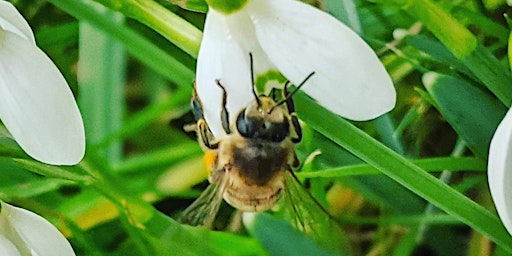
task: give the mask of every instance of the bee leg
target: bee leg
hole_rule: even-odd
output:
[[[186,124],[183,127],[184,131],[189,132],[196,132],[197,130],[197,122],[202,119],[204,119],[203,114],[202,105],[196,91],[196,82],[194,78],[193,85],[193,96],[190,103],[192,113],[193,113],[194,118],[195,122],[194,123]]]
[[[301,163],[296,154],[294,154],[293,158],[293,162],[291,164],[291,168],[295,169],[299,169],[299,168],[301,164]]]
[[[205,120],[204,119],[200,119],[197,123],[198,129],[198,135],[200,138],[203,145],[209,149],[217,149],[219,144],[215,142],[214,143],[215,139],[208,126]]]
[[[287,97],[288,95],[287,87],[289,84],[289,80],[285,85],[283,90],[284,96],[286,100],[286,104],[291,120],[294,129],[297,136],[297,137],[293,138],[293,136],[291,139],[293,143],[298,143],[301,141],[302,137],[302,132],[298,119],[297,115],[295,111],[295,107],[294,102],[292,97]]]
[[[228,112],[226,107],[227,99],[227,94],[225,89],[222,84],[221,84],[219,79],[216,79],[216,81],[217,85],[221,88],[223,92],[222,107],[221,116],[221,120],[223,128],[227,134],[230,134],[231,133],[229,125],[229,112]]]
[[[299,123],[298,118],[295,112],[291,113],[290,114],[292,123],[294,128],[297,135],[297,137],[293,138],[292,137],[292,142],[295,143],[299,143],[302,139],[302,131]]]
[[[200,120],[200,119],[204,119],[203,113],[203,109],[202,104],[199,97],[197,93],[196,86],[196,82],[194,79],[193,84],[193,96],[191,102],[191,109],[194,116],[196,122]]]
[[[210,149],[214,149],[218,148],[218,143],[214,143],[215,139],[204,117],[202,104],[196,90],[196,84],[194,79],[194,85],[193,96],[191,102],[191,106],[194,117],[196,121],[197,133],[199,138],[201,139],[202,145]]]

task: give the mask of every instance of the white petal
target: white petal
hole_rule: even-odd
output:
[[[35,41],[33,33],[30,27],[25,19],[21,15],[15,7],[10,3],[6,1],[0,0],[0,27],[4,30],[14,33],[23,38],[30,41],[35,45]],[[0,39],[1,41],[1,34]]]
[[[311,72],[317,72],[302,89],[324,106],[334,112],[347,118],[355,120],[366,120],[374,118],[392,109],[395,104],[396,94],[390,77],[374,52],[359,36],[343,24],[331,16],[299,1],[291,0],[250,0],[246,8],[254,24],[256,35],[261,46],[274,65],[294,84],[298,84]]]
[[[225,16],[225,18],[229,31],[231,37],[235,40],[242,50],[243,54],[247,56],[252,52],[253,58],[254,69],[253,71],[256,77],[269,71],[270,70],[277,70],[275,66],[270,61],[258,42],[254,28],[254,26],[245,9],[244,9],[229,15]]]
[[[24,209],[12,206],[5,203],[1,202],[1,210],[0,215],[2,226],[0,230],[6,237],[8,239],[15,244],[18,249],[25,249],[30,251],[31,255],[47,256],[64,256],[75,255],[71,246],[62,234],[50,223],[40,216]],[[20,237],[23,244],[20,244]],[[17,236],[13,238],[8,236]],[[6,229],[10,229],[6,233]]]
[[[3,256],[20,256],[20,254],[18,250],[14,244],[2,235],[0,233],[0,255]]]
[[[490,191],[498,213],[503,223],[510,234],[512,234],[512,112],[510,109],[498,127],[491,142],[489,154],[488,167],[488,178]]]
[[[30,42],[12,33],[5,33],[0,41],[0,118],[19,145],[31,156],[37,160],[51,164],[61,164],[68,165],[75,164],[82,159],[85,149],[85,137],[82,119],[72,93],[62,75],[46,54]]]
[[[202,41],[198,57],[196,79],[197,92],[202,102],[205,118],[213,134],[218,137],[224,134],[221,123],[222,97],[222,92],[215,80],[219,79],[221,83],[225,88],[227,92],[227,108],[230,114],[231,124],[235,119],[237,113],[253,99],[251,88],[251,78],[249,66],[249,55],[243,51],[238,43],[234,40],[227,27],[225,16],[213,10],[209,10],[205,23],[205,27]]]
[[[229,32],[234,41],[236,41],[242,50],[242,54],[246,54],[246,58],[250,52],[253,56],[253,68],[252,72],[254,73],[255,83],[259,83],[258,79],[262,78],[265,83],[263,88],[259,87],[258,93],[268,94],[272,88],[277,88],[282,89],[286,81],[280,81],[274,77],[269,77],[268,75],[273,76],[269,73],[280,74],[279,70],[273,65],[268,57],[261,47],[256,36],[253,24],[246,10],[242,9],[225,17]],[[247,67],[250,67],[250,63],[246,63]]]

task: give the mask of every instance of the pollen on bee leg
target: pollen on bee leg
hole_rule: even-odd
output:
[[[214,169],[215,164],[217,160],[217,154],[216,152],[212,150],[207,150],[209,151],[206,151],[203,158],[208,175],[210,175]]]

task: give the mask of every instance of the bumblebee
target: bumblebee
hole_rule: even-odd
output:
[[[295,145],[301,141],[302,133],[295,109],[293,95],[316,73],[312,71],[292,92],[288,92],[289,81],[285,84],[281,98],[278,102],[271,97],[257,94],[254,85],[254,76],[251,77],[254,100],[238,112],[234,123],[230,123],[229,113],[226,108],[227,94],[221,80],[216,80],[216,84],[223,90],[222,109],[220,114],[222,126],[225,134],[217,138],[212,134],[203,114],[203,108],[194,83],[194,93],[191,103],[196,122],[194,129],[205,152],[210,185],[206,189],[181,215],[179,220],[185,224],[211,227],[221,204],[223,199],[236,209],[246,212],[258,212],[268,210],[281,201],[283,217],[299,230],[308,234],[318,242],[329,247],[335,247],[343,239],[339,227],[319,204],[301,185],[293,171],[301,165],[295,152]],[[252,56],[250,53],[251,75],[253,68]]]
[[[299,167],[300,163],[294,149],[296,144],[301,141],[302,135],[301,128],[296,114],[292,96],[315,72],[311,72],[293,92],[289,93],[287,88],[290,83],[286,83],[281,100],[276,102],[272,97],[257,94],[254,88],[254,78],[252,76],[254,100],[239,112],[234,123],[229,124],[229,113],[226,108],[227,93],[220,80],[216,80],[216,84],[223,90],[221,121],[225,135],[215,139],[204,118],[202,105],[194,84],[194,92],[191,104],[196,121],[196,130],[200,143],[205,150],[205,156],[208,163],[210,187],[187,209],[183,215],[184,222],[194,225],[211,224],[223,198],[228,203],[237,209],[247,212],[257,212],[267,210],[275,205],[286,189],[287,175],[293,175],[293,170]],[[252,69],[252,54],[251,59],[251,71]],[[203,208],[208,210],[198,210]]]
[[[229,115],[225,107],[223,107],[222,122],[226,135],[215,141],[204,119],[200,115],[198,123],[199,134],[203,144],[210,150],[214,151],[216,156],[209,179],[212,184],[223,185],[223,198],[234,207],[243,211],[253,212],[266,210],[273,206],[282,193],[285,187],[283,174],[300,165],[294,150],[294,145],[301,140],[301,129],[294,110],[293,99],[287,95],[281,103],[286,103],[288,112],[271,98],[266,96],[256,96],[254,101],[238,113],[235,124],[229,125]],[[200,105],[199,98],[194,98],[195,105]],[[218,79],[217,84],[224,90]],[[224,91],[224,104],[226,92]]]

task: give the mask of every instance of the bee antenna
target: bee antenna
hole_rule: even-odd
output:
[[[255,86],[254,71],[253,57],[251,52],[249,52],[250,62],[251,79],[252,87],[252,91],[256,101],[259,107],[260,105],[261,107],[261,102],[257,94]]]
[[[291,98],[293,97],[293,96],[315,73],[315,71],[313,71],[295,88],[295,90],[287,94],[285,98],[280,101],[270,109],[269,114],[277,107],[283,104]],[[284,88],[286,91],[286,87],[290,84],[290,81],[287,81],[284,87]]]

